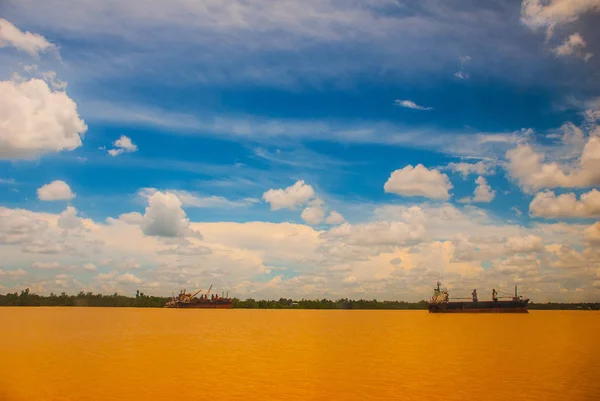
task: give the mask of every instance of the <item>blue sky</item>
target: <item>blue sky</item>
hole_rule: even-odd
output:
[[[30,286],[40,292],[62,289],[130,292],[140,286],[157,293],[170,293],[175,285],[194,286],[208,278],[242,297],[335,296],[419,299],[427,297],[439,271],[448,268],[447,285],[457,291],[478,281],[482,287],[521,284],[540,299],[598,300],[600,284],[600,226],[595,225],[600,212],[597,139],[599,110],[599,2],[580,0],[468,2],[427,0],[419,3],[395,1],[227,1],[130,3],[81,1],[74,5],[64,1],[9,1],[0,6],[0,70],[7,112],[0,114],[0,203],[5,221],[0,241],[8,256],[0,264],[1,291]],[[88,252],[68,250],[67,244],[81,241],[93,245]],[[122,233],[124,239],[114,244],[105,236]],[[47,228],[37,232],[24,226],[36,222]],[[168,246],[181,247],[168,258]],[[303,234],[302,247],[291,237]],[[327,220],[333,210],[342,217]],[[194,246],[208,250],[195,255]]]

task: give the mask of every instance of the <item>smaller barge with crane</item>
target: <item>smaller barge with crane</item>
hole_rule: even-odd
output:
[[[228,296],[218,296],[218,294],[209,295],[212,288],[212,284],[206,293],[197,297],[196,296],[203,290],[200,290],[193,294],[187,293],[185,289],[180,291],[177,297],[174,296],[166,303],[165,308],[207,308],[228,309],[232,308],[232,299],[228,298]]]
[[[492,301],[479,301],[476,288],[473,291],[471,301],[450,301],[448,290],[440,288],[441,283],[438,281],[432,297],[428,304],[428,309],[430,313],[528,313],[527,306],[529,299],[518,295],[516,285],[513,297],[499,297],[502,298],[511,298],[508,300],[500,300],[495,289],[492,290]],[[456,299],[470,299],[468,298],[453,298]]]

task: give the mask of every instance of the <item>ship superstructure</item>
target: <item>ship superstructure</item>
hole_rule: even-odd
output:
[[[446,288],[441,288],[441,283],[438,281],[432,297],[428,304],[428,309],[430,313],[528,313],[527,306],[529,299],[518,295],[517,288],[515,285],[514,297],[498,297],[498,293],[494,288],[492,291],[492,300],[488,301],[479,301],[476,288],[472,293],[472,298],[454,298],[457,300],[450,300],[449,294]]]
[[[232,308],[232,300],[227,296],[220,296],[217,294],[210,294],[212,288],[212,284],[207,292],[197,297],[202,291],[201,289],[193,294],[187,293],[185,289],[181,290],[177,297],[173,296],[165,305],[166,308],[212,308],[227,309]]]

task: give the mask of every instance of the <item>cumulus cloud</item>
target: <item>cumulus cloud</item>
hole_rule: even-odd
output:
[[[109,149],[108,154],[114,157],[124,153],[129,153],[136,152],[138,149],[137,145],[133,143],[131,139],[125,135],[121,135],[121,137],[113,143],[114,149]]]
[[[408,221],[383,221],[364,224],[354,225],[346,223],[332,228],[322,234],[322,238],[333,240],[342,240],[345,244],[363,247],[382,246],[398,246],[413,242],[424,238],[426,231],[425,227],[418,222]]]
[[[543,28],[547,29],[549,36],[554,26],[570,23],[575,21],[584,14],[591,11],[598,11],[600,7],[598,0],[525,0],[522,2],[521,17],[521,21],[527,26],[533,29]]]
[[[11,46],[32,56],[38,56],[40,52],[43,52],[52,49],[56,49],[56,47],[41,35],[34,33],[22,31],[6,19],[0,18],[0,48],[3,47]]]
[[[0,81],[0,102],[4,111],[0,114],[0,159],[31,159],[47,153],[74,149],[82,145],[81,138],[88,128],[78,115],[76,103],[62,91],[52,91],[42,79],[32,79],[24,82]]]
[[[480,176],[475,181],[476,187],[474,191],[473,197],[466,197],[459,200],[460,203],[468,203],[472,202],[487,203],[492,201],[495,196],[495,192],[487,182],[486,179]]]
[[[591,217],[600,216],[600,191],[594,189],[589,192],[582,194],[579,201],[574,193],[567,193],[556,196],[554,192],[550,191],[541,192],[537,194],[530,204],[529,209],[531,215],[535,217],[554,218],[560,218]]]
[[[5,244],[25,244],[32,243],[40,233],[44,232],[48,227],[48,222],[44,220],[35,214],[26,210],[5,208],[0,206],[0,243]]]
[[[543,242],[541,238],[537,236],[533,235],[529,235],[525,236],[515,236],[509,237],[505,239],[502,245],[505,254],[522,253],[528,253],[541,251],[543,248]]]
[[[587,242],[594,245],[600,245],[600,222],[596,222],[596,223],[585,229],[584,235]]]
[[[77,215],[77,209],[71,206],[67,206],[65,210],[60,215],[57,221],[57,226],[66,230],[78,229],[83,227],[83,224],[81,220]]]
[[[443,267],[446,283],[459,289],[476,279],[479,286],[497,285],[500,280],[508,286],[516,279],[524,289],[532,285],[551,291],[562,278],[550,269],[542,275],[535,269],[516,269],[517,259],[506,261],[513,256],[551,260],[544,243],[558,241],[562,244],[583,244],[583,231],[590,226],[537,224],[533,229],[499,222],[473,206],[458,208],[448,203],[416,206],[393,205],[378,208],[375,213],[376,221],[353,225],[345,224],[319,231],[303,224],[255,222],[245,223],[220,222],[206,223],[190,223],[191,228],[202,232],[206,238],[161,238],[145,235],[141,226],[114,219],[106,224],[79,218],[86,230],[63,230],[57,225],[60,215],[0,208],[0,237],[12,242],[2,244],[2,256],[5,264],[28,266],[29,276],[8,278],[4,265],[3,285],[11,292],[26,285],[33,289],[39,272],[30,266],[38,258],[21,252],[22,246],[40,240],[39,233],[45,233],[43,238],[60,243],[65,237],[75,249],[42,261],[52,268],[54,262],[81,272],[83,283],[62,289],[67,283],[46,282],[43,291],[77,291],[81,288],[108,293],[131,291],[132,286],[140,286],[140,290],[152,289],[154,294],[169,295],[175,282],[190,287],[209,281],[239,297],[270,298],[285,294],[290,297],[344,297],[359,293],[363,296],[391,299],[417,300],[430,295],[432,285]],[[586,266],[597,257],[591,250],[576,256],[564,251],[563,266]],[[296,271],[301,275],[290,280],[282,276],[267,283],[251,278],[280,269]],[[83,262],[73,263],[74,258],[94,264],[99,274],[89,274]],[[486,260],[498,265],[505,260],[501,269],[481,269],[481,263]],[[551,292],[535,298],[561,300]],[[577,287],[588,289],[592,286],[583,280]],[[356,281],[342,283],[346,277],[355,277]],[[131,270],[142,265],[148,268]],[[592,232],[587,243],[592,244]],[[101,242],[100,248],[91,245]]]
[[[144,219],[143,215],[137,212],[130,212],[128,213],[124,213],[120,215],[118,219],[125,222],[129,224],[139,225],[143,223]]]
[[[13,270],[9,270],[3,271],[0,269],[0,275],[5,275],[12,278],[16,278],[23,277],[28,275],[28,272],[22,269]]]
[[[424,111],[433,110],[433,109],[434,108],[430,107],[421,106],[410,100],[395,100],[394,104],[401,107]]]
[[[143,280],[130,273],[126,273],[122,275],[117,277],[116,281],[120,283],[129,284],[139,284],[143,282]]]
[[[111,271],[113,272],[105,273],[101,273],[96,276],[96,279],[102,281],[109,280],[113,280],[118,274],[118,272],[116,271]]]
[[[71,189],[67,183],[61,180],[56,180],[52,182],[41,187],[37,191],[38,199],[45,201],[68,200],[75,198],[76,194],[71,191]]]
[[[586,43],[579,33],[575,33],[565,39],[563,43],[556,47],[553,51],[557,56],[561,56],[576,55],[587,61],[594,55],[588,52],[586,53],[584,50],[586,46]]]
[[[307,223],[312,225],[316,225],[322,223],[325,216],[325,211],[323,207],[323,203],[320,199],[316,199],[311,201],[310,205],[303,210],[301,214],[301,218]]]
[[[307,203],[315,194],[313,188],[302,180],[298,180],[295,184],[284,189],[270,189],[263,194],[262,199],[271,205],[271,210],[288,209],[294,209]]]
[[[492,266],[493,270],[501,274],[512,274],[523,275],[532,274],[530,273],[539,271],[541,263],[533,253],[529,255],[516,255],[508,258],[495,261]]]
[[[384,189],[386,193],[392,193],[404,196],[421,196],[433,199],[446,200],[450,198],[449,190],[453,188],[447,175],[442,173],[437,169],[428,169],[420,163],[416,166],[409,165],[393,172],[385,184]]]
[[[334,210],[332,210],[329,214],[325,221],[325,223],[331,225],[335,225],[342,224],[345,220],[343,216],[338,212]]]
[[[116,267],[119,270],[124,270],[137,269],[141,268],[141,264],[139,262],[132,258],[126,258],[117,264]]]
[[[564,166],[556,162],[545,163],[545,153],[536,152],[530,144],[522,144],[506,152],[508,162],[506,167],[510,176],[517,181],[521,188],[527,192],[532,192],[544,188],[555,188],[559,187],[572,188],[582,188],[600,185],[600,137],[591,136],[585,145],[581,155],[572,166]]]
[[[141,225],[144,233],[151,236],[168,237],[175,237],[196,236],[200,234],[190,229],[190,224],[185,212],[182,208],[182,203],[176,195],[169,192],[165,193],[158,191],[148,198],[148,206],[145,211]]]
[[[209,247],[201,246],[179,245],[178,246],[161,250],[157,252],[161,254],[183,255],[190,256],[207,255],[212,253],[212,251]]]
[[[445,168],[455,173],[460,173],[463,179],[467,178],[470,174],[474,174],[482,176],[494,174],[494,170],[495,166],[493,163],[486,161],[480,161],[475,163],[471,163],[461,162],[457,163],[451,162]]]
[[[495,195],[495,191],[491,189],[491,186],[487,183],[486,179],[480,176],[475,181],[477,185],[476,189],[475,189],[473,198],[473,202],[490,202],[494,199]]]
[[[54,241],[47,239],[43,240],[35,240],[32,242],[23,246],[22,250],[24,253],[41,254],[66,254],[71,252],[76,249],[67,243],[59,241]]]
[[[85,263],[83,267],[84,270],[89,271],[96,271],[97,269],[96,265],[95,265],[92,263]]]
[[[38,269],[45,270],[49,270],[62,269],[64,266],[57,262],[34,262],[32,265],[33,268]]]

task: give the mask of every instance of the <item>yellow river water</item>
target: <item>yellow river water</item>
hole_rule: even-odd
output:
[[[425,311],[216,310],[131,309],[109,308],[0,308],[0,400],[210,400],[500,400],[600,400],[600,313],[584,311],[533,311],[525,315],[429,314]]]

